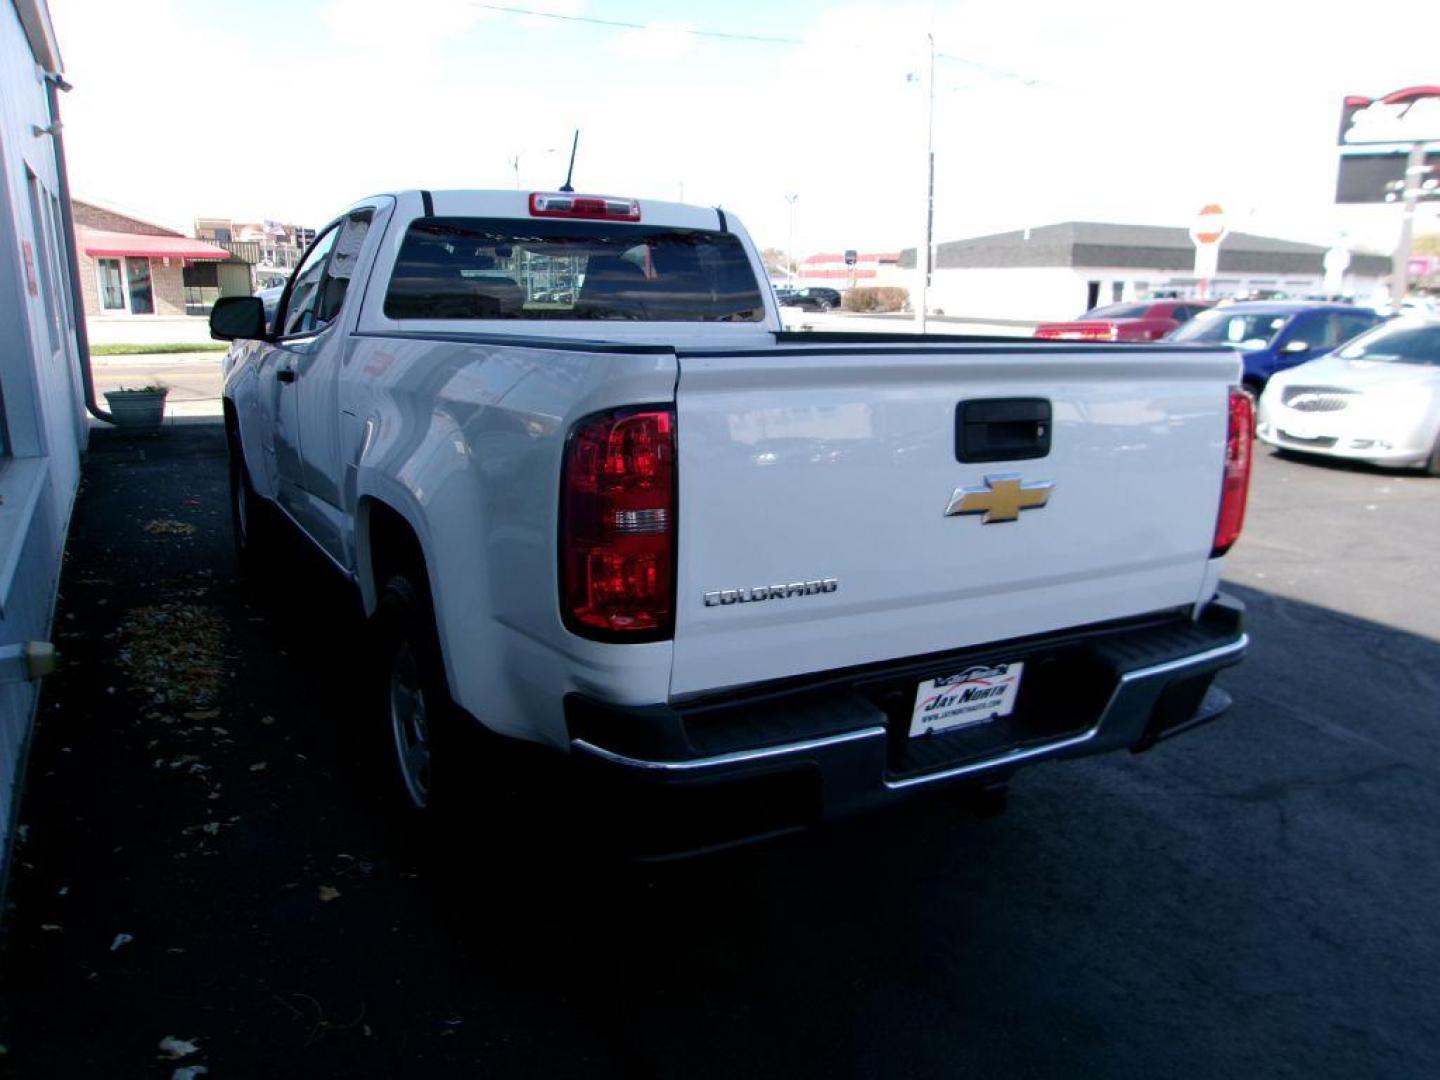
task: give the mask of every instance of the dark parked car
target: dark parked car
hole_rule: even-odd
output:
[[[1197,314],[1212,306],[1205,301],[1164,300],[1114,304],[1093,309],[1074,321],[1042,324],[1033,332],[1036,338],[1056,340],[1144,341],[1157,340],[1172,332]]]
[[[1243,351],[1244,383],[1257,394],[1273,374],[1323,356],[1382,320],[1374,310],[1344,304],[1289,301],[1236,302],[1204,312],[1171,334],[1168,341],[1231,345]]]
[[[837,290],[826,287],[806,287],[794,291],[787,297],[782,297],[780,301],[783,306],[794,306],[810,311],[828,311],[841,305],[841,293]]]

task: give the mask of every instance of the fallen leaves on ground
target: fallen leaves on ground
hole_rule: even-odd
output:
[[[196,532],[196,527],[192,524],[172,519],[155,519],[146,523],[143,527],[146,532],[155,535],[168,535],[189,537]]]
[[[119,661],[139,689],[148,694],[154,704],[188,706],[210,718],[212,700],[217,696],[225,673],[223,648],[225,623],[215,610],[191,604],[171,603],[133,608],[117,630],[120,643]]]

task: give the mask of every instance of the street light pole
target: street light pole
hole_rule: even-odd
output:
[[[787,261],[787,274],[790,284],[794,285],[795,271],[795,265],[793,248],[794,236],[795,204],[799,197],[797,192],[783,196],[789,205],[789,228],[786,255]]]
[[[922,334],[927,332],[928,289],[931,270],[933,243],[934,173],[933,129],[935,94],[934,76],[935,60],[934,36],[932,32],[927,34],[928,60],[928,74],[926,92],[927,111],[926,122],[927,147],[926,160],[926,191],[924,243],[917,246],[916,259],[918,276],[917,299],[914,312],[918,331]]]
[[[1397,306],[1403,301],[1409,290],[1409,261],[1411,254],[1416,206],[1420,196],[1422,179],[1426,171],[1426,144],[1422,142],[1411,143],[1405,172],[1402,198],[1403,202],[1401,231],[1392,275],[1394,286],[1392,301]]]

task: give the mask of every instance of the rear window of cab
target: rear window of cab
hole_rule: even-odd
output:
[[[429,217],[413,221],[403,241],[385,297],[384,314],[394,320],[616,320],[657,322],[759,322],[765,317],[760,287],[739,237],[727,232],[578,220],[537,220]]]

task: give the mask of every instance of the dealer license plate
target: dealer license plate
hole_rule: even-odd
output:
[[[1311,440],[1321,437],[1322,433],[1315,424],[1307,419],[1291,417],[1287,417],[1283,424],[1283,430],[1285,434],[1298,439]]]
[[[972,666],[956,674],[921,682],[917,690],[909,733],[911,737],[937,733],[984,723],[1010,714],[1014,709],[1024,666],[1021,661],[1001,664]]]

